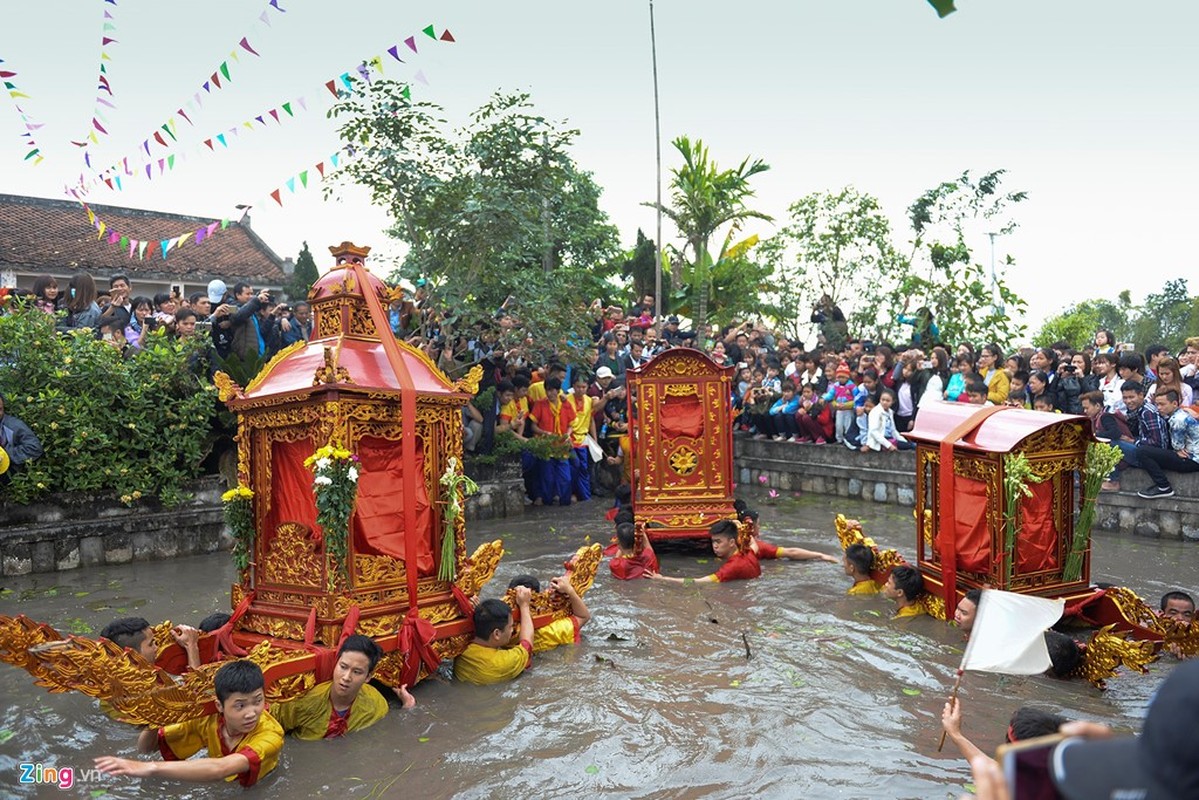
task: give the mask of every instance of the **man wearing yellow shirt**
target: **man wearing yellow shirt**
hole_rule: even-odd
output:
[[[520,620],[517,646],[510,645],[515,629],[511,608],[501,600],[493,599],[483,600],[474,610],[473,619],[475,630],[474,639],[454,661],[454,676],[460,681],[481,685],[500,683],[516,678],[531,665],[533,626],[530,607],[531,591],[526,587],[518,587],[515,591]]]
[[[247,660],[236,660],[220,668],[214,678],[219,713],[163,727],[143,730],[138,739],[138,751],[148,755],[157,747],[165,761],[143,761],[107,756],[94,759],[96,767],[108,775],[125,775],[139,778],[150,777],[201,782],[236,779],[244,787],[253,786],[277,766],[283,743],[283,730],[265,708],[264,680],[260,667]],[[204,748],[208,757],[199,759],[190,758]]]
[[[537,402],[546,399],[547,395],[545,381],[551,378],[557,378],[560,382],[565,381],[567,370],[565,366],[559,363],[550,362],[542,372],[543,378],[530,384],[528,392],[528,402],[530,407]]]
[[[854,544],[846,548],[844,555],[844,568],[845,574],[853,579],[854,583],[846,593],[852,596],[865,596],[878,594],[881,588],[873,579],[871,574],[874,558],[874,551],[868,546],[861,544]]]
[[[584,501],[591,498],[591,484],[590,475],[593,462],[590,450],[585,441],[587,436],[598,443],[593,411],[595,399],[587,394],[589,381],[585,373],[580,370],[574,375],[572,391],[567,400],[576,414],[571,425],[571,442],[575,452],[570,464],[572,492],[577,500]]]
[[[338,652],[332,680],[317,685],[300,697],[275,708],[273,714],[285,732],[306,740],[333,739],[368,727],[385,717],[389,709],[387,701],[381,693],[368,683],[383,653],[379,645],[368,636],[352,635],[343,642]],[[405,708],[415,705],[414,699],[402,685],[397,692]]]
[[[893,617],[895,619],[914,617],[927,613],[921,600],[926,592],[922,575],[916,568],[906,565],[901,565],[893,568],[882,591],[886,597],[896,603],[897,610]]]
[[[590,620],[590,610],[570,582],[568,574],[552,578],[550,583],[553,590],[567,598],[571,607],[571,615],[554,621],[540,628],[535,629],[533,639],[533,653],[545,652],[561,645],[580,643],[580,628]],[[510,581],[509,588],[526,587],[532,592],[540,592],[540,582],[534,575],[519,575]]]

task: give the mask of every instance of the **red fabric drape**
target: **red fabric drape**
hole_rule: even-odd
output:
[[[1051,480],[1038,483],[1029,483],[1033,496],[1023,498],[1021,506],[1022,523],[1021,532],[1016,545],[1016,564],[1020,574],[1056,568],[1058,564],[1057,549],[1058,534],[1053,513],[1053,486]]]
[[[699,437],[703,431],[703,407],[698,397],[693,396],[687,397],[668,396],[662,406],[660,418],[660,430],[665,438],[674,438],[680,436],[685,436],[693,438]]]
[[[305,525],[318,537],[320,533],[316,525],[316,510],[311,470],[303,465],[304,460],[313,454],[315,448],[312,438],[293,442],[272,442],[271,503],[265,518],[266,524],[261,548],[267,547],[279,524],[293,522]]]
[[[352,520],[352,527],[356,552],[372,555],[386,555],[405,560],[403,462],[400,444],[377,437],[362,437],[354,447],[360,459],[357,508]],[[423,473],[423,443],[418,440],[416,444],[415,468],[418,474],[416,499],[417,541],[416,565],[418,576],[433,575],[433,517]]]
[[[987,507],[986,483],[957,476],[954,488],[954,512],[956,539],[957,570],[988,573],[991,565],[991,535],[987,525],[986,511]]]

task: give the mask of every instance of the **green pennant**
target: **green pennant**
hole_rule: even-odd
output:
[[[401,91],[401,95],[407,100],[411,100],[410,90],[409,86],[405,85]]]
[[[436,39],[436,35],[435,30],[433,25],[429,25],[429,26],[423,29],[423,32],[431,38]]]
[[[100,65],[100,72],[106,74],[106,67],[102,62]]]
[[[954,0],[928,0],[929,4],[936,10],[939,18],[943,18],[956,11],[954,4]]]
[[[167,161],[168,165],[168,169],[173,169],[174,164],[175,160],[175,156],[176,155],[172,154],[168,156]]]
[[[302,186],[306,188],[307,184],[307,178],[308,174],[307,170],[300,172],[299,176]]]
[[[161,130],[165,132],[170,136],[172,140],[177,141],[177,137],[175,135],[166,124],[161,126]]]
[[[229,219],[226,218],[221,221],[221,225],[220,226],[222,230],[226,229],[230,223]]]
[[[10,82],[6,81],[4,83],[5,88],[11,90],[15,90],[16,88],[14,84]]]
[[[39,149],[33,149],[25,156],[23,160],[28,160],[33,157],[37,155],[40,151]]]
[[[229,68],[228,70],[227,62],[222,62],[219,68],[222,75],[224,76],[226,80],[230,80]]]
[[[127,247],[129,243],[129,236],[122,236],[119,241],[119,247],[123,249]]]
[[[289,115],[287,116],[292,116],[293,114],[291,107],[290,102],[281,104],[281,108]]]

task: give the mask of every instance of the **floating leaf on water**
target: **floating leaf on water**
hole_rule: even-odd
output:
[[[805,681],[798,679],[792,681],[792,686],[797,688],[805,686]]]
[[[871,609],[867,609],[864,613],[876,617],[881,617],[880,612]]]
[[[966,791],[972,794],[977,794],[976,786],[972,783],[967,783],[962,786]]]
[[[918,696],[922,694],[922,691],[918,689],[906,687],[902,689],[903,694],[910,696]]]
[[[13,593],[13,589],[5,587],[7,588],[0,589],[0,598],[9,596]]]
[[[709,559],[705,558],[697,558],[696,561],[697,564],[705,564],[709,563]]]
[[[585,768],[584,772],[589,775],[595,775],[599,773],[599,767],[595,765],[589,765]]]
[[[58,587],[51,587],[44,592],[44,596],[49,597],[56,597],[58,594]]]
[[[108,793],[106,789],[101,788],[97,789],[91,790],[89,794],[91,798],[98,798],[103,796]]]
[[[585,535],[584,540],[585,542],[589,542],[592,540],[591,539],[590,535]]]
[[[958,647],[949,646],[948,649],[950,653],[958,655],[963,655],[964,651]]]
[[[0,745],[6,742],[15,735],[13,731],[9,730],[0,730]]]
[[[734,680],[729,683],[730,687],[736,688],[741,686],[741,681],[739,680]]]
[[[418,737],[418,742],[423,743],[430,741],[430,737]]]
[[[74,593],[74,597],[84,597],[90,595],[90,591],[78,591]]]

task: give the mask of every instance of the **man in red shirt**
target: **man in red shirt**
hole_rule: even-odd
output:
[[[609,560],[610,571],[614,577],[620,580],[633,580],[648,577],[650,573],[656,573],[659,569],[659,563],[651,545],[643,530],[638,528],[635,524],[626,522],[616,526],[617,550]]]
[[[544,459],[539,464],[540,471],[539,492],[542,503],[550,506],[556,496],[561,506],[570,505],[572,493],[569,454],[574,451],[570,440],[572,424],[576,416],[574,408],[561,397],[561,379],[553,375],[544,381],[546,397],[534,403],[530,414],[534,436],[556,437],[563,440],[565,457]]]
[[[647,572],[646,576],[653,579],[689,585],[696,583],[718,583],[759,577],[761,573],[759,560],[747,546],[743,551],[738,542],[738,526],[733,520],[720,520],[712,525],[709,530],[714,554],[724,562],[717,572],[700,578],[679,578],[664,576],[657,572]]]

